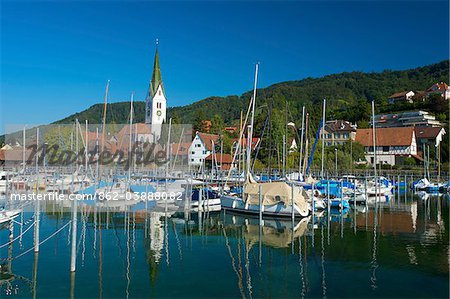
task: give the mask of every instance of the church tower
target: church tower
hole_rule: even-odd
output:
[[[155,134],[159,136],[161,131],[161,125],[166,122],[166,102],[167,102],[163,85],[160,67],[158,48],[158,39],[156,42],[156,49],[154,61],[153,72],[152,77],[146,98],[145,124],[152,124],[152,129]]]

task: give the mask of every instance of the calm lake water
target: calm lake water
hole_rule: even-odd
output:
[[[333,211],[295,222],[285,221],[265,220],[263,226],[258,225],[258,219],[217,212],[194,214],[187,220],[184,214],[159,207],[152,207],[147,214],[138,206],[128,213],[97,213],[90,207],[78,216],[77,270],[74,275],[70,275],[70,225],[64,226],[72,218],[66,209],[47,204],[41,212],[41,242],[61,228],[60,232],[43,243],[38,254],[26,251],[33,246],[33,227],[9,246],[9,226],[0,229],[1,284],[0,289],[1,298],[61,298],[65,297],[86,298],[209,297],[276,297],[331,297],[449,297],[449,196],[432,196],[425,198],[410,194],[391,198],[387,202],[358,207],[345,212]],[[32,212],[25,212],[23,231],[32,223]],[[20,235],[20,225],[14,224],[14,239]]]

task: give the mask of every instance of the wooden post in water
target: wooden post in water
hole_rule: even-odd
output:
[[[330,191],[329,180],[329,176],[327,172],[327,213],[328,211],[327,216],[329,220],[330,218],[331,207],[330,204]]]
[[[38,268],[38,254],[39,253],[35,252],[34,257],[33,267],[32,282],[32,298],[35,299],[36,297],[37,278]]]
[[[366,213],[367,213],[368,200],[367,185],[367,177],[365,177],[364,180],[365,197],[365,201]]]
[[[75,272],[71,272],[70,275],[70,297],[71,299],[75,298]]]
[[[70,272],[75,272],[76,268],[76,255],[77,227],[77,199],[74,199],[73,201],[72,222],[72,230],[71,251],[71,257],[70,268]]]
[[[259,197],[259,225],[262,226],[262,215],[263,211],[262,200],[262,187],[260,183],[259,188],[259,195],[258,193]]]
[[[291,213],[292,222],[294,222],[295,215],[294,200],[294,187],[295,186],[291,185]]]

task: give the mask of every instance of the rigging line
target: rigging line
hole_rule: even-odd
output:
[[[29,229],[34,226],[35,222],[35,220],[28,228],[15,238],[12,240],[7,242],[7,243],[0,245],[0,249],[1,248],[5,247],[13,243],[18,239],[24,235]]]
[[[264,137],[265,133],[269,118],[269,111],[266,117],[264,122],[263,127],[262,133],[260,137],[260,142],[258,143],[258,147],[257,147],[253,162],[252,167],[252,171],[253,171],[258,155],[261,147],[262,141]],[[252,140],[248,141],[246,141],[252,143]]]
[[[243,138],[244,134],[244,129],[247,123],[248,119],[251,109],[251,103],[252,105],[253,98],[251,98],[250,102],[246,115],[245,120],[242,124],[242,126],[240,129],[240,135],[237,144],[235,152],[233,156],[232,162],[231,165],[232,165],[235,163],[238,153],[241,149],[241,142]],[[228,181],[229,178],[233,169],[233,167],[230,167],[227,177],[225,181],[224,186],[227,185]],[[240,160],[239,163],[241,162]]]
[[[56,231],[51,235],[39,243],[39,245],[41,245],[57,234],[71,223],[73,221],[70,221]],[[13,260],[18,258],[33,250],[34,248],[34,246],[30,248],[29,249],[13,258],[11,259]]]

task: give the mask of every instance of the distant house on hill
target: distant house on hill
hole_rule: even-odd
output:
[[[405,157],[411,157],[421,161],[422,159],[418,154],[417,141],[414,127],[400,127],[396,128],[376,128],[376,149],[377,159],[376,164],[387,164],[391,165],[402,164]],[[356,133],[356,137],[355,141],[364,146],[366,159],[370,164],[374,164],[373,129],[358,129]]]
[[[324,131],[324,141],[326,145],[334,145],[339,144],[341,145],[350,140],[354,140],[357,128],[357,125],[344,120],[330,120],[332,121],[327,121],[323,129]]]
[[[420,126],[421,127],[441,127],[444,125],[437,120],[436,120],[435,116],[426,111],[409,111],[405,112],[396,113],[388,114],[381,114],[375,115],[375,122],[377,128],[400,127]],[[372,124],[372,121],[369,123]]]
[[[399,102],[404,102],[413,103],[413,98],[416,93],[414,91],[410,90],[408,91],[398,92],[391,95],[388,99],[389,104],[393,104]]]
[[[205,158],[211,154],[214,146],[218,143],[219,139],[219,135],[205,133],[197,132],[189,148],[188,153],[188,161],[189,165],[196,166],[200,166],[204,164]]]
[[[448,85],[444,82],[439,82],[441,83],[436,83],[434,84],[426,90],[426,95],[427,97],[434,94],[440,94],[445,100],[450,99],[450,89]]]

